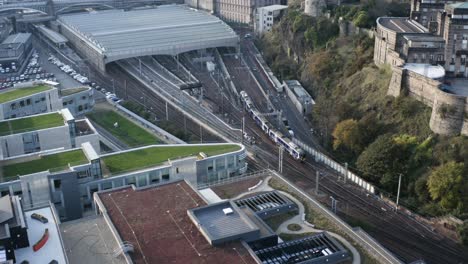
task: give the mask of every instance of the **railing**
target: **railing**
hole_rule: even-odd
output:
[[[237,182],[245,179],[271,175],[271,171],[269,170],[260,170],[262,171],[257,171],[252,173],[248,173],[239,175],[209,183],[197,184],[197,189],[202,189],[216,186],[221,185]]]
[[[328,166],[339,173],[345,176],[345,177],[366,190],[367,191],[374,194],[375,192],[375,187],[371,184],[364,180],[360,177],[346,169],[346,168],[339,163],[330,158],[321,152],[314,148],[309,146],[301,141],[293,137],[293,142],[310,154],[314,157],[316,162],[320,162]]]

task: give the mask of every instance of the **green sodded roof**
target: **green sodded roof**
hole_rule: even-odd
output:
[[[0,136],[3,136],[13,134],[21,133],[43,129],[61,126],[64,125],[64,119],[60,113],[51,113],[47,114],[39,115],[9,120],[7,120],[0,122]]]
[[[43,156],[39,159],[12,164],[2,166],[3,174],[3,181],[6,181],[19,175],[26,175],[39,172],[48,170],[53,171],[59,171],[68,168],[68,164],[74,166],[89,163],[85,155],[81,149],[47,155]]]
[[[62,89],[60,92],[62,96],[66,96],[80,92],[88,90],[90,88],[84,87],[77,87],[79,88],[74,88]]]
[[[11,90],[6,92],[0,93],[0,103],[4,103],[10,101],[24,97],[52,89],[53,87],[45,85],[37,85],[39,86],[35,86],[28,88],[18,88],[14,90]]]
[[[159,165],[169,160],[173,160],[192,156],[196,156],[201,152],[205,153],[208,157],[240,150],[240,146],[233,144],[229,144],[227,145],[207,145],[203,146],[191,145],[169,146],[155,146],[122,153],[119,153],[107,156],[101,158],[105,166],[111,174],[131,171]]]

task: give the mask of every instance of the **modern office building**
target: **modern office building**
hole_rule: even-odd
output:
[[[0,92],[0,120],[16,118],[44,113],[57,111],[63,108],[59,98],[58,91],[54,86],[38,82],[36,83],[24,83],[15,85],[15,87]]]
[[[103,155],[99,155],[90,143],[84,143],[77,149],[56,152],[24,155],[16,158],[0,161],[2,183],[0,183],[0,194],[22,195],[23,203],[31,207],[51,200],[55,205],[61,218],[69,220],[82,217],[84,211],[92,210],[92,196],[94,192],[132,185],[140,187],[163,184],[173,180],[184,179],[196,187],[209,185],[244,174],[247,168],[245,147],[239,144],[229,144],[225,143],[213,144],[167,145],[154,145]]]
[[[55,112],[36,115],[0,121],[0,160],[9,158],[25,154],[49,150],[60,149],[70,149],[79,146],[85,142],[89,142],[98,152],[100,151],[99,144],[98,134],[90,122],[85,118],[77,121],[66,107],[65,109]]]
[[[91,111],[95,103],[93,95],[94,93],[93,89],[89,87],[81,87],[58,90],[52,83],[45,81],[37,81],[18,84],[11,88],[0,92],[0,120],[23,117],[33,115],[44,113],[53,112],[66,108],[70,111],[73,116],[79,116]]]
[[[271,31],[273,25],[279,21],[282,16],[283,12],[289,7],[286,5],[269,5],[271,6],[260,7],[256,9],[255,17],[254,26],[255,33],[260,35],[265,32]]]
[[[30,33],[17,33],[19,34],[14,34],[7,37],[0,45],[0,62],[3,68],[10,67],[10,69],[13,63],[19,68],[27,59],[32,49],[32,37]]]
[[[287,213],[297,209],[296,205],[277,192],[270,192],[239,201],[229,200],[208,204],[191,184],[183,180],[179,180],[154,187],[138,188],[134,186],[98,192],[94,194],[94,201],[97,214],[105,219],[110,230],[115,230],[113,243],[121,246],[119,252],[122,259],[129,259],[135,263],[215,263],[339,263],[349,259],[349,254],[343,246],[325,232],[286,242],[280,242],[277,234],[262,220],[279,212]]]

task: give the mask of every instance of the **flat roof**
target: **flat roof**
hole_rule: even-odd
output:
[[[310,94],[309,94],[301,84],[299,81],[295,80],[286,80],[285,82],[296,95],[297,96],[301,98],[307,97],[311,98]]]
[[[24,117],[5,120],[0,122],[0,136],[4,136],[32,131],[62,126],[64,125],[64,118],[60,112],[53,112],[51,113],[41,114],[37,115]]]
[[[268,5],[270,6],[266,6],[258,8],[259,9],[270,11],[274,11],[286,9],[289,7],[286,5]]]
[[[92,89],[89,87],[75,87],[77,88],[73,88],[61,89],[60,92],[61,96],[66,96],[74,94],[85,91]]]
[[[109,62],[121,59],[149,55],[174,55],[184,52],[206,48],[225,46],[238,46],[239,38],[233,29],[217,17],[206,12],[193,9],[183,5],[165,5],[152,9],[146,9],[126,11],[120,10],[110,10],[103,12],[84,13],[59,16],[58,21],[85,40],[87,44],[105,55],[105,61]]]
[[[101,156],[101,160],[103,163],[105,168],[112,174],[127,172],[151,167],[163,164],[169,160],[173,160],[190,157],[198,156],[202,152],[209,157],[236,151],[241,150],[241,146],[237,144],[222,143],[220,144],[195,144],[173,145],[153,145],[110,154]]]
[[[115,227],[124,241],[128,241],[134,246],[135,252],[132,256],[133,262],[138,263],[191,263],[195,264],[202,263],[257,263],[240,242],[233,242],[220,246],[214,247],[210,245],[189,218],[186,210],[206,205],[196,192],[184,181],[179,181],[173,183],[147,188],[140,189],[126,188],[118,190],[99,192],[98,195],[101,200]]]
[[[412,20],[407,17],[380,17],[377,19],[377,23],[389,29],[399,33],[426,33],[429,31],[428,30],[416,21]]]
[[[31,174],[35,173],[49,170],[53,171],[57,171],[65,169],[70,166],[74,166],[88,163],[88,159],[86,157],[84,153],[80,148],[73,150],[62,152],[46,155],[34,155],[25,160],[16,162],[15,161],[22,158],[13,159],[7,161],[0,162],[2,171],[2,181],[6,181],[10,178],[18,176]]]
[[[428,42],[445,42],[445,41],[442,37],[438,36],[431,35],[427,35],[423,34],[425,35],[405,35],[404,38],[408,40],[415,41]]]
[[[56,220],[53,216],[51,206],[39,209],[25,212],[28,229],[28,238],[30,247],[18,249],[15,250],[16,263],[21,263],[26,260],[30,263],[49,263],[53,260],[55,260],[59,263],[66,263],[65,260],[66,259],[61,239],[60,238]],[[48,229],[49,238],[43,247],[39,250],[35,252],[33,250],[33,245],[40,240],[43,235],[46,228]],[[40,214],[48,219],[48,223],[44,223],[32,219],[31,216],[34,213]]]
[[[50,29],[43,25],[38,25],[37,27],[40,32],[41,32],[48,38],[53,42],[56,44],[60,44],[68,42],[68,40],[62,35]]]
[[[210,240],[216,240],[255,231],[259,231],[259,228],[236,206],[229,201],[224,201],[218,203],[196,208],[190,210],[196,220],[198,226],[206,232]],[[223,211],[224,209],[229,209],[233,212],[227,215]]]
[[[14,88],[3,91],[5,92],[0,92],[0,103],[3,103],[11,101],[25,97],[42,92],[55,88],[47,85],[36,85],[38,86],[34,86],[22,88]]]
[[[124,258],[120,255],[116,257],[114,255],[115,249],[119,246],[112,233],[109,226],[102,215],[87,217],[67,222],[61,223],[59,227],[62,235],[65,250],[70,264],[81,263],[112,264],[127,264]]]
[[[23,43],[27,42],[27,40],[31,37],[31,33],[16,33],[18,34],[13,34],[8,36],[2,43],[3,44]]]
[[[440,65],[436,65],[436,66],[429,64],[410,63],[406,63],[403,67],[403,68],[419,74],[428,77],[428,78],[437,79],[441,78],[445,76],[445,68]]]

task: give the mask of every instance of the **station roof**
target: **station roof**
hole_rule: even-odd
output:
[[[225,23],[218,18],[206,12],[192,9],[182,5],[164,5],[154,9],[148,9],[127,11],[119,10],[81,14],[63,15],[57,20],[64,26],[79,36],[90,46],[102,54],[106,63],[117,60],[134,57],[152,55],[174,55],[193,50],[225,46],[238,46],[239,39],[235,32]]]
[[[53,42],[56,44],[60,44],[68,42],[68,40],[62,35],[48,28],[43,25],[39,25],[38,27],[37,25],[38,30],[42,33]]]

